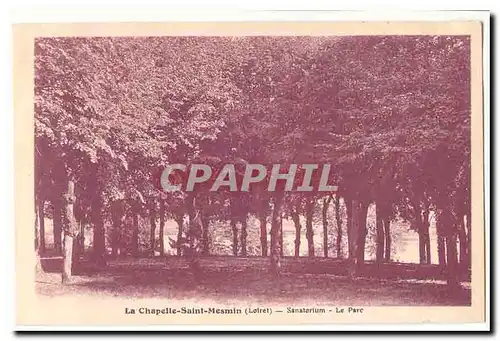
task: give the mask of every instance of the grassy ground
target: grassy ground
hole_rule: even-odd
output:
[[[288,258],[283,260],[283,273],[278,279],[268,273],[268,259],[257,257],[244,258],[224,257],[210,257],[201,260],[201,272],[194,276],[184,259],[173,257],[167,259],[129,259],[109,261],[106,267],[98,269],[85,264],[79,269],[71,284],[64,286],[60,284],[60,274],[57,273],[60,260],[54,259],[42,261],[45,272],[37,274],[36,290],[39,294],[51,296],[68,295],[94,295],[125,298],[151,298],[155,297],[176,300],[206,299],[228,304],[243,301],[251,301],[256,303],[297,304],[313,303],[327,305],[409,305],[436,306],[459,305],[470,305],[470,286],[466,275],[460,291],[450,292],[445,284],[443,275],[438,267],[403,264],[391,264],[380,266],[368,263],[363,269],[361,276],[355,279],[349,279],[346,275],[345,262],[331,259],[298,259]]]

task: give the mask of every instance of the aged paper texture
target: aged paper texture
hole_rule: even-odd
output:
[[[454,21],[446,22],[284,22],[15,24],[14,28],[16,281],[17,321],[19,325],[147,325],[402,323],[455,323],[482,322],[485,318],[485,238],[483,188],[482,38],[480,22]]]

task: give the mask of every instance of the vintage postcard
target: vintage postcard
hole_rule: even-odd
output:
[[[486,320],[483,130],[483,28],[480,21],[283,22],[206,22],[14,24],[14,49],[17,326],[143,326],[216,325],[316,325],[398,323],[480,323]]]

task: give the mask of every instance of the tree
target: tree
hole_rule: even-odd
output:
[[[333,198],[334,197],[330,196],[329,197],[323,198],[322,215],[323,229],[323,239],[324,257],[328,259],[328,234],[329,236],[328,229],[328,223],[327,214],[329,206]]]

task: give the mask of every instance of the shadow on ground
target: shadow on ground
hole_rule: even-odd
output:
[[[127,298],[142,298],[159,297],[178,300],[187,299],[209,299],[224,303],[244,300],[259,303],[296,304],[305,303],[351,305],[416,305],[427,306],[470,305],[470,291],[467,287],[451,292],[442,280],[443,274],[434,266],[391,264],[384,265],[366,264],[361,277],[353,279],[348,278],[344,261],[333,260],[284,259],[282,276],[276,277],[267,272],[268,259],[256,258],[209,257],[201,260],[201,269],[196,275],[190,270],[186,261],[181,258],[173,257],[168,259],[130,259],[109,261],[107,267],[97,268],[87,263],[82,263],[70,285],[60,285],[60,275],[54,272],[60,270],[60,260],[42,261],[45,272],[37,277],[37,292],[43,295],[95,294]]]

